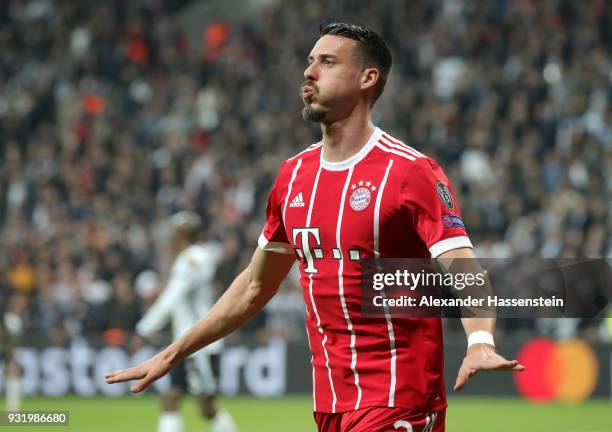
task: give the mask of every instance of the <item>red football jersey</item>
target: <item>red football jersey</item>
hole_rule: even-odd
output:
[[[364,258],[434,258],[449,250],[472,246],[461,221],[461,216],[447,177],[435,161],[376,128],[366,145],[356,154],[345,161],[332,163],[323,159],[322,143],[317,143],[284,162],[269,197],[264,228],[258,244],[262,249],[283,253],[296,253],[300,264],[301,280],[307,310],[306,326],[312,357],[314,411],[336,413],[374,406],[402,407],[425,411],[435,411],[446,407],[443,373],[443,344],[441,320],[436,318],[365,317],[361,315],[361,278],[358,261]]]

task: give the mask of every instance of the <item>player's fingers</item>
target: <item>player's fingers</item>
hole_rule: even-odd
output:
[[[106,378],[106,382],[109,384],[117,383],[118,382],[122,382],[122,378],[125,374],[127,370],[119,370],[121,371],[116,371],[108,373],[105,378]]]
[[[106,383],[110,384],[127,381],[135,379],[139,379],[144,377],[145,373],[140,370],[140,368],[132,368],[128,369],[111,372],[106,376]]]
[[[510,370],[514,368],[514,367],[518,365],[518,361],[514,360],[509,361],[502,358],[495,366],[494,369],[499,370]]]
[[[465,385],[468,381],[471,376],[475,373],[475,371],[471,371],[467,369],[468,368],[462,366],[459,371],[458,374],[455,385],[454,386],[454,391],[460,391]]]
[[[130,391],[135,394],[139,393],[143,391],[152,383],[153,379],[149,376],[147,375],[142,379],[135,384],[131,386]]]
[[[512,369],[514,371],[523,371],[525,370],[525,366],[520,364],[515,365]]]
[[[454,391],[458,391],[462,390],[465,385],[467,381],[467,378],[462,377],[458,376],[455,384],[453,389]]]
[[[498,370],[509,370],[514,368],[518,364],[518,360],[507,360],[503,357],[498,355],[494,355],[496,356],[479,361],[475,366],[476,369],[485,371]]]
[[[114,370],[116,371],[111,371],[105,374],[105,377],[106,379],[111,378],[115,376],[120,373],[124,372],[124,370]]]
[[[105,374],[105,378],[110,378],[119,376],[129,372],[131,370],[129,369],[120,369],[122,370],[117,370],[111,371]]]

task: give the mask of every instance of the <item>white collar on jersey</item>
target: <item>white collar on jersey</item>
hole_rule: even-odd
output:
[[[322,168],[333,171],[339,171],[348,169],[354,166],[363,159],[365,158],[370,151],[376,144],[382,134],[382,132],[377,126],[368,141],[356,154],[345,160],[337,162],[332,162],[326,161],[323,157],[323,148],[321,149],[320,156],[320,164]]]

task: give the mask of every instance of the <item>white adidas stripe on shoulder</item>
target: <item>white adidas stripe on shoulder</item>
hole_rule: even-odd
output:
[[[394,143],[402,146],[414,152],[420,156],[421,157],[427,157],[427,156],[416,149],[406,144],[402,141],[386,133],[383,133],[383,136],[388,140]]]
[[[421,156],[415,151],[413,151],[406,147],[399,144],[396,144],[391,141],[383,136],[381,136],[381,139],[382,143],[388,147],[407,153],[416,158],[420,158]]]
[[[387,146],[387,144],[381,140],[379,140],[376,144],[375,146],[386,152],[390,153],[395,154],[409,160],[414,161],[415,161],[417,157],[413,156],[402,150],[396,150]]]
[[[412,147],[407,145],[403,142],[402,141],[395,138],[386,133],[383,133],[382,136],[388,143],[393,144],[402,148],[414,154],[418,157],[428,157]]]
[[[311,145],[304,150],[292,157],[286,160],[292,160],[296,158],[304,153],[314,150],[318,148],[323,145],[322,141]]]

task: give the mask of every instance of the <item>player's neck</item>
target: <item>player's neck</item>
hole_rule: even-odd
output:
[[[340,162],[348,159],[359,152],[373,134],[375,128],[369,117],[365,118],[350,117],[339,121],[328,124],[321,123],[323,135],[323,159],[329,162]]]

